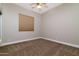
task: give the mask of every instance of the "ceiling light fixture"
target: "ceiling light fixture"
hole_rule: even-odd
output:
[[[32,8],[40,9],[48,7],[47,6],[47,4],[45,3],[33,3],[31,4]]]

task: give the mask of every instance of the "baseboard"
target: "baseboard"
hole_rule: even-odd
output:
[[[34,37],[36,38],[26,39],[17,41],[4,43],[2,44],[0,44],[0,47],[12,44],[23,42],[32,40],[39,39],[39,37]]]
[[[71,46],[77,48],[79,48],[79,45],[77,45],[65,42],[58,41],[53,39],[43,37],[39,37],[43,39],[44,39],[55,42],[66,45]]]
[[[79,45],[77,45],[65,42],[58,41],[53,39],[42,37],[34,37],[36,38],[27,39],[18,41],[10,42],[2,44],[0,44],[0,47],[12,44],[18,43],[22,42],[29,41],[41,38],[44,39],[55,42],[66,45],[74,47],[79,48]]]

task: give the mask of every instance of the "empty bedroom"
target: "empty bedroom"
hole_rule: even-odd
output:
[[[0,3],[0,56],[79,56],[79,3]]]

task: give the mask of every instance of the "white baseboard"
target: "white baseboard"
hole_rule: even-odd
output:
[[[55,42],[66,45],[74,47],[79,48],[79,45],[71,44],[72,43],[63,42],[56,40],[48,38],[42,37],[37,37],[35,38],[27,39],[18,41],[10,42],[2,44],[0,44],[0,47],[12,44],[23,42],[33,40],[41,38],[44,39]]]
[[[4,43],[2,44],[0,44],[0,47],[12,44],[23,42],[32,40],[39,39],[39,37],[34,37],[36,38],[26,39],[17,41]]]
[[[79,48],[79,45],[71,44],[72,43],[63,42],[56,40],[48,38],[43,37],[39,37],[43,39],[44,39],[55,42],[66,45],[71,46],[77,48]]]

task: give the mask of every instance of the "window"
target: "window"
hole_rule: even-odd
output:
[[[29,16],[25,15],[19,14],[19,31],[34,31],[34,17]]]

